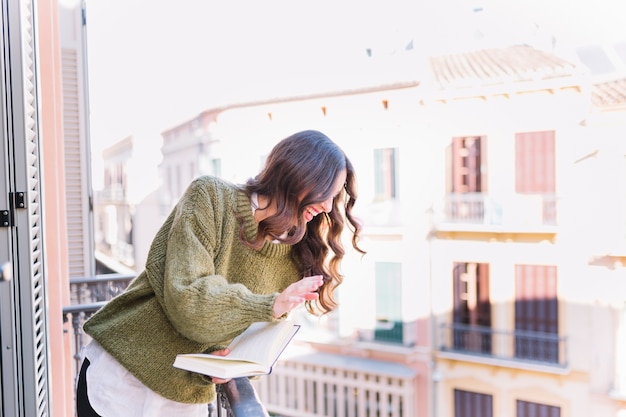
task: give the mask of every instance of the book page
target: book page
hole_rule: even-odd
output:
[[[190,371],[223,378],[267,374],[271,372],[272,367],[280,355],[301,326],[288,321],[280,322],[266,322],[254,323],[232,341],[228,347],[231,351],[230,355],[224,356],[203,353],[191,354],[181,354],[177,355],[173,366]]]
[[[264,364],[268,366],[272,364],[298,329],[298,326],[291,322],[285,321],[272,323],[266,322],[254,323],[240,335],[234,339],[228,347],[232,353],[222,358],[233,360],[245,360]]]
[[[201,373],[211,376],[222,378],[230,378],[244,376],[261,375],[268,374],[271,370],[271,366],[264,366],[250,362],[245,362],[234,360],[222,360],[218,359],[214,356],[204,355],[179,355],[173,365],[178,368]]]

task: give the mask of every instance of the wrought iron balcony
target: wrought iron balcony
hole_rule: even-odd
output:
[[[63,322],[71,321],[74,334],[73,358],[75,362],[75,378],[77,378],[81,360],[80,353],[83,347],[88,341],[88,336],[83,333],[83,323],[112,298],[123,291],[125,287],[129,284],[133,277],[128,275],[111,274],[87,278],[71,279],[70,284],[72,300],[80,302],[63,308]],[[268,412],[260,401],[253,386],[248,378],[236,378],[225,384],[218,385],[216,402],[208,405],[207,417],[269,417]]]
[[[508,361],[512,364],[540,365],[549,367],[562,369],[567,367],[567,339],[557,334],[516,330],[512,331],[498,330],[483,326],[476,326],[453,323],[442,323],[439,328],[438,348],[440,352],[448,352],[457,354],[468,355],[468,358],[477,357],[504,360]]]
[[[482,230],[525,231],[536,231],[549,230],[557,225],[557,200],[555,194],[514,194],[507,196],[497,197],[484,193],[452,193],[446,195],[440,206],[434,208],[434,223],[437,230],[460,229]]]

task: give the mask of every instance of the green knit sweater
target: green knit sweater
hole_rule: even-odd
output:
[[[234,185],[213,177],[200,177],[192,183],[154,238],[148,254],[145,269],[131,283],[126,291],[109,302],[85,323],[84,330],[136,377],[152,390],[171,400],[187,403],[208,403],[215,399],[215,387],[207,377],[172,367],[176,354],[210,351],[227,346],[228,342],[253,322],[274,321],[272,308],[277,294],[300,278],[298,270],[291,258],[291,246],[267,241],[260,250],[251,249],[239,241],[240,217],[245,223],[245,234],[253,237],[257,231],[249,198]]]

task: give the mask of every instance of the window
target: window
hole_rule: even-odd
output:
[[[374,173],[375,199],[379,201],[394,199],[397,197],[397,153],[395,148],[386,148],[382,149],[374,149]]]
[[[559,407],[525,401],[517,400],[516,405],[516,417],[560,417],[560,409]]]
[[[483,223],[485,211],[484,197],[482,193],[486,192],[486,178],[484,174],[484,166],[486,162],[486,153],[484,149],[486,145],[486,138],[479,136],[472,136],[468,137],[454,137],[448,151],[447,187],[448,195],[445,208],[446,219],[451,222]]]
[[[455,389],[454,392],[454,417],[493,417],[493,399],[492,395],[485,394]]]
[[[491,353],[491,309],[489,291],[489,265],[484,263],[473,263],[455,262],[453,269],[453,297],[454,301],[453,318],[453,345],[455,350],[463,350],[484,353]]]
[[[402,281],[401,264],[393,262],[376,262],[375,267],[376,291],[376,317],[377,323],[375,331],[375,340],[382,341],[396,342],[403,343],[402,302]]]
[[[221,159],[219,158],[215,158],[211,160],[211,167],[213,175],[217,176],[221,176],[222,174],[221,163]]]
[[[516,192],[522,194],[555,193],[555,148],[554,131],[543,131],[541,132],[535,132],[517,133],[515,138],[516,154]]]
[[[476,193],[483,192],[484,186],[483,181],[482,168],[485,158],[483,147],[487,139],[479,136],[472,136],[470,137],[457,137],[453,138],[452,146],[451,165],[451,191],[454,193],[467,193],[471,192]]]
[[[532,194],[539,195],[542,199],[540,208],[543,224],[554,224],[556,220],[556,205],[555,192],[556,188],[555,159],[555,131],[541,131],[535,132],[517,133],[515,139],[516,180],[515,191],[519,194]]]
[[[558,303],[556,289],[556,267],[539,265],[516,265],[516,290],[515,313],[515,354],[517,358],[544,362],[559,363],[558,315]]]

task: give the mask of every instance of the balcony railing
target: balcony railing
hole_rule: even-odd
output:
[[[535,364],[552,367],[567,368],[567,339],[556,334],[518,330],[512,331],[496,330],[489,327],[449,323],[444,323],[439,328],[440,332],[438,342],[439,350],[443,352],[450,352],[478,357],[500,359],[518,363]]]
[[[384,321],[380,320],[382,321],[377,321],[376,326],[374,330],[374,340],[384,342],[403,344],[403,321]]]
[[[95,277],[75,278],[70,279],[70,297],[72,305],[96,303],[109,300],[124,291],[130,282],[134,277],[134,275],[122,274],[107,274],[103,275],[96,275]]]
[[[417,377],[417,372],[400,364],[357,358],[321,353],[314,353],[282,359],[269,376],[253,381],[261,399],[269,411],[281,416],[314,417],[412,417],[416,415],[415,385]]]
[[[446,195],[440,207],[435,207],[434,214],[434,220],[436,229],[458,228],[459,226],[475,228],[479,227],[486,228],[490,227],[507,230],[525,230],[534,231],[556,226],[557,222],[557,202],[555,194],[513,194],[507,197],[497,198],[484,193],[453,193]]]
[[[110,274],[88,278],[70,279],[71,299],[80,302],[63,308],[63,322],[71,321],[74,336],[73,357],[75,365],[75,378],[77,378],[81,359],[80,353],[83,347],[89,342],[88,336],[83,333],[83,325],[86,320],[116,295],[122,292],[134,277],[127,275]],[[259,399],[253,386],[248,378],[237,378],[218,386],[217,397],[215,404],[208,404],[207,417],[269,417],[268,413]]]

